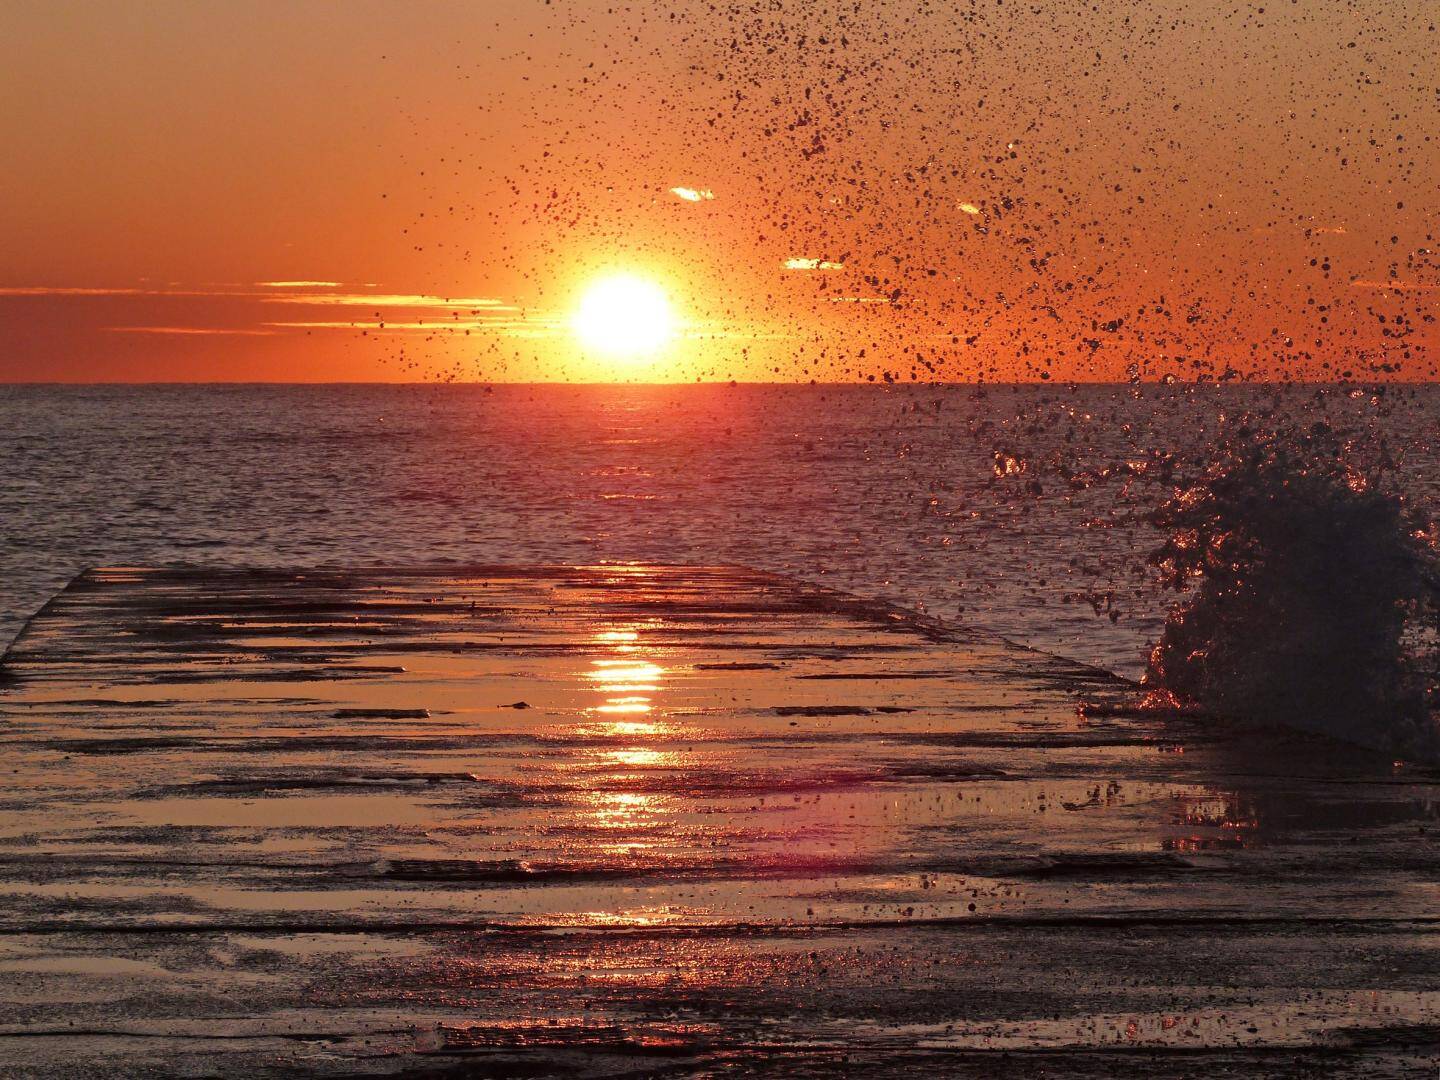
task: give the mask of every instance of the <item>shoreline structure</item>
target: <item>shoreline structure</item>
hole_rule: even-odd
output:
[[[365,1073],[482,1068],[618,1074],[659,1067],[811,1072],[827,1066],[1015,1075],[1078,1069],[1180,1076],[1206,1067],[1424,1069],[1440,1044],[1440,941],[1431,850],[1440,812],[1440,774],[1317,737],[1114,708],[1131,685],[1101,671],[872,602],[743,568],[621,565],[265,571],[108,568],[83,573],[33,617],[5,654],[0,726],[8,768],[0,779],[0,964],[6,972],[0,1071],[62,1076],[80,1070]]]

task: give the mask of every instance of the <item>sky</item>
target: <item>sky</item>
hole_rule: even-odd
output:
[[[0,15],[0,317],[0,381],[748,380],[825,381],[1435,378],[1440,228],[1440,14],[1424,0],[973,2],[499,0],[485,3],[146,2],[106,4],[8,0]],[[618,272],[655,283],[673,307],[677,328],[663,348],[636,358],[599,353],[574,332],[572,316],[592,284]]]

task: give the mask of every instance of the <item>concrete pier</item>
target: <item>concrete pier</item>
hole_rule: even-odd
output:
[[[603,566],[251,571],[110,568],[84,573],[35,617],[4,658],[0,697],[0,1075],[496,1075],[815,1074],[863,1069],[877,1075],[1433,1074],[1440,1043],[1440,776],[1332,742],[1114,709],[1130,688],[1101,672],[868,601],[748,570],[722,567]]]

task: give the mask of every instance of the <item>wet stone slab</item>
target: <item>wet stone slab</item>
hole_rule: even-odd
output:
[[[610,566],[257,572],[107,568],[82,575],[34,619],[6,656],[0,692],[0,1075],[708,1075],[868,1073],[899,1076],[1433,1075],[1440,1048],[1440,776],[1322,740],[1080,705],[1123,702],[1129,688],[1103,673],[866,601],[738,568]]]

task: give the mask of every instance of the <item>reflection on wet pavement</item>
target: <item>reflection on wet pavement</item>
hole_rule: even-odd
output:
[[[1288,1047],[1319,1061],[1347,1055],[1381,1069],[1420,1055],[1436,1022],[1433,857],[1440,777],[1321,740],[1247,732],[1215,722],[1075,707],[1121,697],[1126,686],[1100,672],[849,597],[738,569],[637,567],[273,572],[101,570],[83,576],[34,622],[7,659],[16,679],[0,699],[8,775],[0,777],[2,1070],[46,1070],[66,1026],[65,1058],[180,1072],[225,1054],[229,1070],[394,1071],[428,1066],[626,1073],[653,1059],[753,1067],[779,1053],[795,1073],[859,1062],[879,1071],[980,1072],[998,1051],[1043,1054],[1035,1066],[1065,1071],[1089,1054],[1133,1053],[1161,1075],[1172,1052],[1212,1054],[1219,1069]]]

